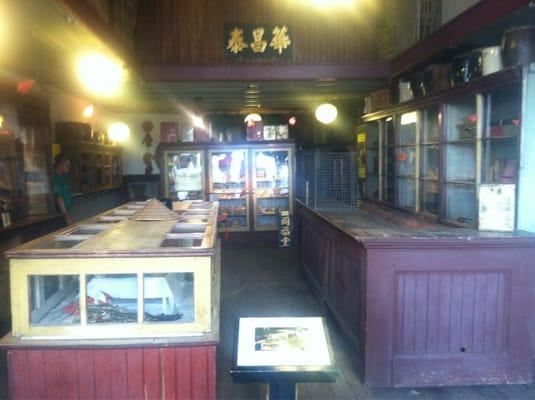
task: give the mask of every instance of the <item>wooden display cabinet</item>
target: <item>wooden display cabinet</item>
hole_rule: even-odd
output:
[[[358,131],[367,133],[367,175],[365,185],[365,198],[381,202],[412,213],[423,215],[439,221],[466,227],[478,227],[479,193],[481,184],[515,184],[517,200],[514,208],[518,211],[514,226],[520,228],[519,221],[527,221],[528,226],[535,230],[533,219],[526,210],[532,191],[527,184],[535,174],[532,166],[520,169],[520,164],[528,162],[532,155],[530,130],[534,126],[526,111],[534,101],[535,95],[534,85],[535,73],[528,67],[512,67],[421,98],[392,106],[387,109],[363,116],[365,123]]]
[[[61,150],[62,154],[69,158],[72,164],[70,175],[71,192],[75,193],[88,193],[122,185],[122,171],[121,150],[118,146],[85,142],[79,142],[70,142],[61,144]]]
[[[215,398],[215,346],[219,340],[219,300],[220,260],[219,245],[216,239],[218,203],[184,203],[176,213],[153,200],[148,202],[133,202],[34,240],[7,252],[10,263],[11,283],[12,331],[0,341],[0,345],[7,349],[10,387],[12,398],[45,398],[78,397],[72,393],[93,393],[94,398],[108,398],[116,395],[111,393],[119,389],[125,398],[153,396],[160,397],[159,393],[173,393],[185,397]],[[166,220],[154,220],[154,213],[148,211],[155,203],[166,216]],[[109,365],[113,365],[113,390],[109,393],[109,378],[103,373]],[[35,359],[40,367],[46,366],[58,374],[35,371]],[[71,375],[82,377],[65,381],[62,377]],[[86,387],[89,379],[92,383],[90,388]],[[87,363],[96,367],[88,369]]]
[[[215,225],[217,218],[217,203],[205,209],[185,210],[178,220],[154,221],[138,221],[133,218],[146,207],[146,202],[132,203],[68,228],[42,237],[7,252],[9,260],[12,287],[11,298],[14,337],[35,338],[92,339],[176,336],[191,334],[210,335],[213,331],[211,315],[212,301],[212,276],[215,272]]]
[[[190,145],[170,144],[160,144],[157,153],[157,159],[161,169],[162,192],[172,200],[205,199],[220,202],[220,213],[219,230],[225,232],[274,231],[278,229],[278,212],[289,210],[293,215],[294,183],[294,145],[290,142],[269,143],[265,142],[234,145],[211,143]]]
[[[535,255],[535,234],[524,232],[507,233],[486,232],[426,222],[408,214],[367,203],[354,210],[315,211],[297,200],[300,262],[320,301],[326,306],[357,349],[363,369],[363,383],[370,386],[395,386],[399,387],[523,383],[533,382],[532,347],[535,316],[531,307],[535,273],[531,261]]]

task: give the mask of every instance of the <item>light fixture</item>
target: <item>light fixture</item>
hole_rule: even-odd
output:
[[[78,62],[78,74],[83,84],[91,91],[96,94],[106,96],[110,96],[114,94],[118,91],[123,79],[123,69],[121,65],[107,57],[101,54],[95,53],[90,53],[81,57]]]
[[[289,125],[291,126],[295,126],[297,122],[297,120],[295,116],[291,116],[288,120]]]
[[[129,136],[130,132],[128,125],[125,124],[125,123],[119,122],[118,122],[111,124],[108,130],[108,136],[112,141],[119,142],[123,142],[127,140]]]
[[[84,109],[82,113],[85,118],[89,119],[93,116],[94,110],[94,106],[91,104]]]
[[[262,121],[262,117],[257,113],[250,113],[245,117],[244,122],[248,124]]]
[[[406,113],[401,115],[401,119],[400,124],[402,125],[406,125],[413,124],[417,122],[417,114],[414,110],[413,112]]]
[[[194,126],[195,127],[203,129],[205,128],[205,125],[202,117],[197,115],[191,115],[191,119]]]
[[[317,120],[324,124],[329,124],[333,122],[336,118],[337,116],[337,110],[335,106],[329,103],[324,103],[317,107],[315,112],[315,116]]]
[[[313,4],[316,6],[321,8],[332,7],[340,6],[347,7],[351,6],[353,2],[352,0],[313,0]]]

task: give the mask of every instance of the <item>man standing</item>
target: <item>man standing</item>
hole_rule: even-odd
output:
[[[72,207],[72,196],[65,178],[66,174],[70,171],[71,164],[70,160],[59,153],[54,160],[54,169],[53,184],[56,207],[58,212],[65,216],[65,221],[67,225],[73,224],[71,215]]]

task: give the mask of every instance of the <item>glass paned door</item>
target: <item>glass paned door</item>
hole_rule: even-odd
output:
[[[366,143],[366,169],[365,192],[367,198],[376,200],[380,200],[379,185],[379,174],[380,176],[379,165],[380,156],[379,147],[379,123],[375,121],[365,125]]]
[[[520,85],[516,84],[492,91],[485,96],[487,114],[488,118],[486,119],[482,146],[483,151],[482,183],[508,184],[515,184],[517,179],[518,157],[519,152],[518,145],[520,134],[521,92]]]
[[[249,231],[249,203],[247,175],[247,168],[248,162],[246,149],[230,149],[228,150],[213,150],[209,152],[209,197],[210,201],[219,201],[219,227],[220,231]]]
[[[380,130],[380,143],[381,165],[380,172],[381,200],[392,205],[394,202],[394,162],[395,158],[394,156],[395,150],[394,143],[395,145],[394,136],[394,122],[392,117],[388,117],[381,121]]]
[[[396,199],[395,203],[397,207],[403,208],[412,211],[416,211],[416,203],[418,160],[418,149],[417,145],[418,137],[418,120],[419,114],[415,111],[407,113],[401,115],[399,121],[399,138],[395,149],[396,175]]]
[[[439,136],[439,125],[440,113],[438,107],[433,107],[423,110],[422,126],[420,144],[420,211],[434,215],[438,215],[439,193],[439,167],[440,163]]]
[[[291,149],[252,149],[252,178],[254,198],[254,214],[255,230],[278,230],[279,215],[280,211],[292,211],[291,202],[290,204],[292,179]]]
[[[448,103],[446,110],[447,116],[444,145],[445,153],[445,173],[444,188],[445,212],[444,219],[470,226],[474,226],[477,222],[476,213],[477,155],[478,127],[478,119],[481,115],[478,111],[476,95]]]
[[[175,151],[167,151],[164,156],[165,168],[165,185],[166,197],[176,200],[204,200],[204,163],[202,150],[179,150]]]

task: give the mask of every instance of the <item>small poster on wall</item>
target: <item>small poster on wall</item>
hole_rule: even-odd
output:
[[[178,141],[178,133],[179,135],[178,127],[178,123],[176,122],[162,122],[161,125],[160,141],[163,143],[177,143]]]
[[[479,229],[491,231],[513,231],[515,227],[515,184],[481,184],[479,191]]]

